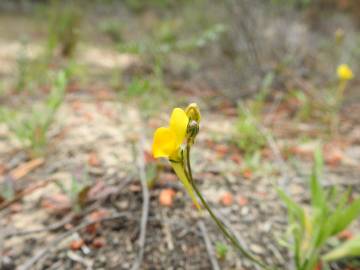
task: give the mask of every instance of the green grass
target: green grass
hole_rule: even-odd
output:
[[[18,111],[20,110],[2,108],[0,112],[0,120],[6,123],[10,130],[24,146],[30,150],[31,155],[40,156],[44,154],[48,140],[47,133],[54,119],[56,113],[63,101],[65,93],[65,89],[67,82],[66,74],[62,70],[56,74],[54,79],[52,89],[47,98],[39,104],[35,104],[23,111]]]
[[[310,206],[302,206],[296,202],[282,190],[278,189],[279,196],[287,207],[289,220],[288,229],[288,233],[293,240],[285,245],[291,250],[294,255],[295,265],[297,270],[313,270],[322,258],[325,268],[326,266],[325,262],[360,255],[360,243],[358,240],[358,236],[346,242],[331,246],[331,241],[339,233],[344,230],[355,220],[360,217],[360,198],[355,199],[350,203],[350,191],[340,193],[335,187],[327,190],[323,188],[321,184],[323,169],[323,159],[320,150],[317,150],[315,156],[315,162],[309,182],[310,196]]]

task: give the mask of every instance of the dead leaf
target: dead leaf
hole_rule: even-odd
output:
[[[99,160],[98,156],[95,152],[91,152],[88,157],[88,162],[89,166],[95,167],[99,167],[101,164],[100,160]]]
[[[3,176],[6,170],[6,168],[4,164],[0,164],[0,176]]]
[[[245,197],[241,195],[238,195],[237,198],[237,202],[239,205],[240,206],[246,206],[248,203],[248,199]]]
[[[70,246],[71,250],[76,251],[80,249],[84,244],[84,240],[83,239],[79,239],[77,240],[73,240],[70,244]]]
[[[18,203],[13,203],[15,204],[10,205],[10,207],[9,207],[11,212],[13,213],[17,213],[22,211],[23,207],[22,208],[22,204]]]
[[[233,154],[232,154],[230,158],[231,158],[232,161],[238,164],[241,164],[242,162],[242,158],[240,154],[236,153],[235,153]]]
[[[96,96],[96,99],[99,100],[104,101],[108,100],[112,100],[114,99],[114,95],[113,94],[110,90],[106,89],[101,89],[95,92]]]
[[[141,190],[141,186],[138,184],[131,184],[130,186],[129,184],[129,189],[130,191],[135,193],[136,192],[140,192]]]
[[[85,205],[88,201],[88,196],[91,186],[85,186],[77,195],[77,201],[81,207],[85,206]]]
[[[315,267],[314,270],[322,270],[322,264],[320,260]]]
[[[113,186],[109,186],[103,181],[98,181],[91,187],[87,194],[87,200],[90,201],[94,201],[108,197],[113,194],[117,194],[119,191],[117,187]]]
[[[344,230],[337,235],[337,238],[341,240],[348,240],[353,238],[353,234],[350,230],[346,230],[346,229]]]
[[[109,211],[105,209],[99,209],[97,210],[96,210],[90,213],[87,217],[89,220],[89,221],[96,222],[101,220],[109,216]]]
[[[229,147],[227,145],[223,144],[217,144],[216,146],[215,144],[215,149],[214,149],[218,155],[222,156],[226,155],[229,151]]]
[[[248,180],[252,178],[253,174],[252,170],[248,168],[246,170],[245,168],[242,172],[243,177],[246,179],[248,179]]]
[[[105,246],[106,242],[105,238],[101,237],[97,237],[93,240],[92,245],[93,247],[98,249],[104,246]]]
[[[233,195],[229,192],[227,192],[223,194],[220,199],[221,204],[225,206],[231,206],[233,203]]]
[[[57,214],[66,212],[70,210],[71,208],[71,203],[69,199],[66,195],[59,193],[58,194],[54,194],[50,196],[44,197],[41,202],[41,206],[50,213],[53,214]]]
[[[173,189],[167,188],[162,190],[159,195],[159,201],[160,205],[170,207],[173,205],[173,197],[174,197],[176,193]]]
[[[25,163],[20,165],[14,169],[10,172],[10,176],[15,180],[17,180],[25,176],[33,170],[35,169],[44,163],[44,159],[42,158],[37,158]]]

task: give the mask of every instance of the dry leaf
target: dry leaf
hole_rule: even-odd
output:
[[[229,192],[227,192],[223,194],[220,199],[221,204],[225,206],[231,206],[233,203],[233,195]]]
[[[230,158],[231,158],[232,161],[238,164],[241,164],[242,162],[242,158],[240,154],[236,153],[235,153],[233,154],[232,154]]]
[[[84,240],[83,239],[79,239],[77,240],[73,240],[70,244],[70,248],[74,251],[76,251],[80,249],[84,244]]]
[[[15,180],[17,180],[25,176],[33,170],[35,169],[44,163],[44,159],[42,158],[37,158],[39,159],[34,159],[30,161],[20,165],[14,169],[10,172],[11,177]]]
[[[71,208],[71,203],[69,199],[66,195],[60,193],[45,197],[41,202],[41,205],[44,209],[53,214],[57,214],[66,212],[70,210]]]
[[[248,204],[248,199],[245,197],[240,195],[238,196],[237,197],[237,202],[239,205],[240,206],[244,206]]]
[[[223,144],[217,144],[216,146],[215,144],[215,149],[214,149],[217,153],[218,155],[222,156],[226,155],[229,151],[229,147],[227,145]]]
[[[352,238],[353,238],[353,233],[351,231],[344,229],[346,230],[344,230],[337,235],[337,237],[341,240],[348,240]]]
[[[6,168],[4,164],[0,164],[0,176],[3,176],[6,170]]]
[[[99,209],[97,210],[96,210],[90,213],[87,217],[89,220],[90,221],[94,222],[99,221],[109,216],[109,211],[105,209]]]
[[[101,237],[97,237],[93,240],[92,245],[93,247],[98,249],[104,246],[105,246],[106,242],[105,238]]]
[[[100,160],[99,160],[98,156],[95,152],[91,152],[88,157],[88,162],[89,166],[95,167],[99,167],[101,164]]]
[[[160,192],[159,199],[160,204],[163,206],[171,207],[173,204],[173,197],[174,197],[176,193],[173,189],[167,188],[168,189],[164,189]]]
[[[251,179],[253,175],[253,173],[251,169],[244,169],[242,172],[243,177],[246,179]]]
[[[77,198],[77,200],[79,204],[81,207],[85,206],[85,205],[88,201],[88,196],[91,186],[86,186],[78,193]]]

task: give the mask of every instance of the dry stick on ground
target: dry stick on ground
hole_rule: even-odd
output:
[[[96,223],[100,223],[116,219],[124,218],[128,218],[131,216],[127,213],[120,213],[109,217],[105,217],[101,219],[86,222],[75,227],[56,238],[52,241],[44,248],[37,253],[31,258],[18,268],[18,270],[26,270],[33,269],[33,265],[37,263],[37,262],[55,249],[59,243],[60,243],[65,239],[72,235],[74,233],[88,226]]]
[[[67,216],[61,220],[44,228],[35,229],[24,231],[12,231],[5,234],[4,237],[7,238],[17,236],[25,236],[31,234],[35,234],[50,231],[55,231],[61,228],[68,223],[74,218],[74,215],[69,215]]]
[[[139,246],[139,250],[138,255],[135,260],[132,266],[131,270],[139,270],[143,260],[145,247],[147,223],[149,211],[149,192],[147,184],[145,168],[144,153],[144,140],[142,137],[139,145],[139,149],[137,157],[137,164],[139,171],[139,175],[142,187],[143,204],[142,205],[142,214],[140,226]]]
[[[213,249],[212,244],[208,236],[208,233],[205,225],[203,221],[199,221],[198,224],[198,226],[200,230],[205,243],[206,249],[209,256],[209,259],[211,263],[212,267],[213,270],[220,270],[220,268],[218,262],[216,258],[216,255]]]
[[[8,207],[14,203],[20,200],[25,196],[32,193],[33,192],[37,189],[47,186],[50,183],[56,180],[54,179],[46,179],[46,180],[39,182],[41,183],[36,183],[15,195],[15,197],[8,201],[3,202],[5,203],[0,204],[0,211]]]

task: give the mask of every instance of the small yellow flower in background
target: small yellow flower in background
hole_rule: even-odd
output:
[[[353,73],[350,67],[346,64],[342,64],[338,66],[337,70],[337,74],[338,78],[342,81],[347,81],[353,79]]]
[[[156,130],[154,134],[153,145],[152,144],[153,156],[156,158],[166,158],[171,162],[172,167],[184,186],[195,205],[199,210],[201,208],[196,198],[196,196],[185,169],[184,148],[182,146],[185,140],[190,145],[190,141],[193,142],[199,128],[197,123],[200,119],[200,111],[195,103],[189,105],[185,112],[182,108],[175,108],[172,112],[168,127],[161,127]],[[196,133],[194,130],[196,127]]]

